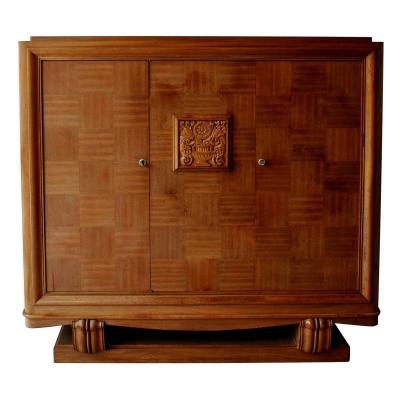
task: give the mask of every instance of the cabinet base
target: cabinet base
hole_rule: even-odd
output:
[[[350,347],[336,326],[332,326],[331,350],[317,353],[309,353],[298,350],[296,340],[297,326],[293,325],[289,326],[258,329],[211,332],[165,331],[140,329],[111,326],[105,326],[105,339],[107,346],[105,351],[94,353],[84,353],[74,350],[72,330],[71,326],[65,325],[61,329],[54,348],[54,363],[108,363],[151,362],[342,362],[349,361],[350,355]]]

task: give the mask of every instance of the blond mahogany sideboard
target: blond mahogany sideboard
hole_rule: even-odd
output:
[[[24,316],[28,327],[63,326],[54,350],[55,362],[200,361],[348,361],[349,347],[334,323],[376,325],[378,321],[378,287],[383,44],[365,38],[212,37],[34,37],[20,45],[21,141],[25,298]]]

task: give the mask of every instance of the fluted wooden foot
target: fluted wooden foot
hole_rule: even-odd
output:
[[[80,319],[72,322],[72,330],[73,348],[77,351],[83,353],[96,353],[104,351],[105,349],[104,321],[100,321],[88,319]]]
[[[310,318],[302,321],[299,325],[297,333],[297,349],[307,353],[317,353],[330,351],[331,347],[332,330],[333,322],[332,320],[323,318]]]

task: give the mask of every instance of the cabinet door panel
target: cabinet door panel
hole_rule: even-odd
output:
[[[148,63],[133,61],[44,61],[42,70],[43,90],[43,127],[45,175],[45,204],[46,274],[48,291],[106,292],[148,292],[150,283],[149,256],[149,171],[137,164],[139,158],[148,158]]]
[[[362,70],[360,62],[354,61],[300,62],[257,62],[257,95],[256,99],[257,133],[256,158],[266,158],[268,166],[256,168],[256,222],[257,226],[256,243],[256,266],[259,288],[267,290],[326,290],[349,291],[359,289],[359,262],[358,255],[360,228],[360,194],[361,92]]]
[[[151,162],[151,202],[150,206],[152,289],[158,292],[221,292],[255,289],[255,234],[254,230],[255,210],[255,62],[208,62],[184,61],[180,62],[151,62],[150,72],[151,102],[150,120]],[[173,115],[194,114],[200,117],[218,114],[227,114],[233,117],[233,140],[231,156],[235,159],[229,171],[173,171]]]

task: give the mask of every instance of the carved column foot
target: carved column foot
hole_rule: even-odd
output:
[[[333,321],[329,319],[321,318],[310,318],[302,321],[299,325],[297,335],[297,348],[303,352],[312,353],[317,353],[330,351],[331,347],[331,341]]]
[[[88,319],[80,319],[72,322],[72,328],[73,346],[75,350],[84,353],[95,353],[105,351],[104,321],[100,321]]]

